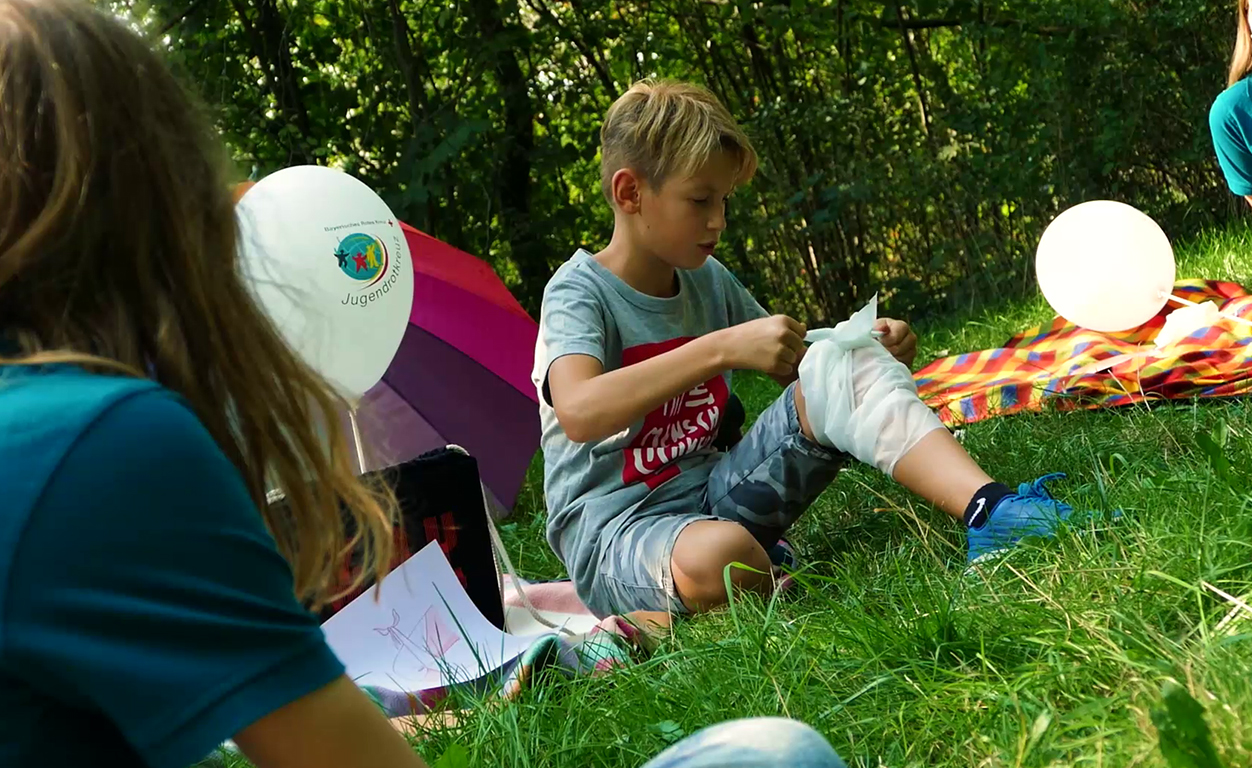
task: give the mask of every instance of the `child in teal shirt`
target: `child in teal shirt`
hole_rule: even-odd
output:
[[[1248,198],[1252,197],[1252,80],[1243,79],[1231,86],[1216,99],[1210,111],[1210,129],[1217,158],[1231,193]]]
[[[0,0],[0,495],[0,765],[119,765],[176,768],[194,763],[231,737],[258,765],[422,765],[368,697],[347,679],[308,608],[326,602],[347,542],[340,500],[361,532],[373,576],[390,553],[392,510],[352,475],[329,387],[288,349],[239,278],[234,211],[220,139],[156,55],[118,20],[75,0]],[[263,503],[271,482],[286,492],[294,512],[281,519]],[[331,436],[329,452],[318,433],[318,424]]]
[[[1211,134],[1218,161],[1230,189],[1234,194],[1242,196],[1252,204],[1252,112],[1252,83],[1246,78],[1252,67],[1252,21],[1249,17],[1249,0],[1238,0],[1236,42],[1228,78],[1228,88],[1215,101],[1211,108],[1209,117]]]

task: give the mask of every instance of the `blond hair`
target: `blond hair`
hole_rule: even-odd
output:
[[[693,175],[717,152],[727,152],[735,158],[739,168],[737,184],[747,183],[754,175],[758,165],[758,157],[748,137],[721,102],[705,88],[692,84],[662,80],[644,80],[636,83],[610,106],[601,130],[601,159],[602,189],[607,199],[612,202],[612,177],[621,169],[628,168],[640,175],[643,181],[656,190],[669,178]]]
[[[19,347],[15,356],[0,359],[0,366],[68,363],[106,374],[151,378],[182,395],[244,479],[253,502],[293,570],[296,595],[314,609],[386,571],[393,545],[394,498],[385,490],[367,488],[354,475],[337,413],[344,405],[325,381],[292,351],[256,303],[240,275],[235,212],[223,146],[208,120],[158,56],[121,22],[79,0],[0,0],[0,305],[0,337]],[[360,551],[363,564],[353,585],[336,584],[348,552]],[[270,479],[286,494],[286,507],[265,503]]]
[[[1252,32],[1249,28],[1248,12],[1249,8],[1249,0],[1237,0],[1237,23],[1236,42],[1232,56],[1228,78],[1228,87],[1234,85],[1240,81],[1252,71]]]

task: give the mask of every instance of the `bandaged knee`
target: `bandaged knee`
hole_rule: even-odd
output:
[[[846,453],[892,476],[898,461],[931,431],[944,428],[936,415],[921,401],[910,369],[893,357],[872,334],[877,317],[877,299],[876,295],[865,307],[833,329],[811,331],[805,339],[811,343],[800,365],[799,376],[810,425],[818,442]]]

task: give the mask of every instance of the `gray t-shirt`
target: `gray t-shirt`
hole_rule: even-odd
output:
[[[762,307],[721,263],[712,258],[696,270],[678,270],[679,291],[673,298],[658,298],[634,290],[582,249],[558,270],[545,289],[532,378],[540,397],[549,542],[577,584],[585,584],[599,564],[603,542],[610,541],[631,511],[652,497],[701,493],[718,454],[712,446],[730,391],[730,371],[717,375],[650,413],[622,432],[594,443],[571,442],[560,425],[547,392],[547,373],[553,361],[569,354],[587,355],[601,361],[606,372],[660,355],[702,335],[768,315]]]

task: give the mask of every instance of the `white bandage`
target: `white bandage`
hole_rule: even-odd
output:
[[[919,399],[915,382],[908,367],[893,358],[871,333],[878,314],[876,294],[865,307],[833,329],[814,330],[805,338],[812,343],[800,365],[799,376],[807,408],[808,420],[819,443],[839,450],[892,476],[897,462],[927,434],[944,427],[935,414]]]

